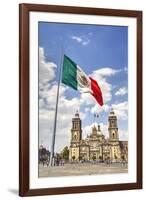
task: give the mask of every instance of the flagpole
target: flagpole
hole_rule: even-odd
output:
[[[62,73],[63,57],[64,56],[63,52],[63,48],[61,48],[61,54],[60,63],[59,76],[57,90],[56,104],[55,109],[54,125],[52,140],[51,146],[50,159],[49,166],[54,166],[54,156],[55,142],[56,132],[57,118],[58,104],[59,96],[59,92],[61,80]]]
[[[95,127],[96,118],[96,114],[94,112],[94,125]]]

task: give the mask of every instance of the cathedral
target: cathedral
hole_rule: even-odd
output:
[[[109,114],[108,119],[108,131],[109,135],[107,139],[105,136],[102,132],[99,124],[97,127],[95,125],[93,126],[90,134],[84,139],[82,139],[82,122],[80,118],[79,113],[77,112],[72,120],[71,137],[69,152],[69,160],[72,161],[92,161],[107,162],[111,163],[118,162],[128,162],[128,141],[120,141],[119,138],[118,126],[117,121],[117,117],[115,114],[114,110],[112,109]]]

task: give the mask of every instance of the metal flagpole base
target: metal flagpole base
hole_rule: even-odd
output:
[[[54,166],[55,164],[55,158],[53,157],[51,158],[50,159],[49,166]]]

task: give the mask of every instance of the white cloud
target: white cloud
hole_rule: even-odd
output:
[[[45,48],[39,47],[39,83],[42,84],[48,81],[50,81],[54,79],[55,77],[55,71],[56,67],[57,67],[55,63],[51,62],[47,62],[45,58],[45,54],[44,49]]]
[[[128,131],[126,130],[119,130],[119,139],[122,141],[128,141]]]
[[[91,113],[94,113],[92,114],[96,113],[100,113],[104,111],[107,112],[109,112],[110,108],[111,107],[107,104],[104,104],[102,107],[97,104],[95,104],[91,109]]]
[[[106,124],[100,123],[101,128],[101,132],[104,134],[106,139],[109,138],[108,125],[109,124]],[[107,118],[107,120],[108,120],[108,119]]]
[[[101,88],[101,89],[103,96],[103,100],[104,104],[108,102],[112,99],[112,85],[111,84],[107,82],[106,78],[102,77],[100,78],[102,79],[95,79],[100,81],[97,81],[99,85]]]
[[[127,120],[128,116],[128,103],[129,102],[125,101],[124,102],[116,104],[113,104],[112,106],[118,118],[119,119],[123,120]]]
[[[94,123],[93,123],[90,125],[84,127],[83,130],[83,137],[84,139],[88,136],[86,135],[90,135],[92,131],[92,128],[95,124],[96,128],[98,124],[96,122]],[[128,141],[128,132],[129,131],[125,130],[119,128],[118,131],[119,136],[119,140],[124,141]],[[100,124],[100,128],[102,133],[105,137],[106,139],[109,138],[108,125],[109,124],[98,123]]]
[[[103,68],[96,70],[92,72],[91,77],[93,77],[98,83],[101,88],[102,91],[104,104],[105,104],[111,100],[112,98],[112,85],[109,83],[108,83],[106,78],[114,75],[120,71],[121,70],[116,70],[112,68],[110,68],[106,67],[108,68]]]
[[[96,102],[97,103],[93,96],[89,93],[81,93],[80,96],[80,100],[81,104],[85,106],[85,105],[91,107],[89,106],[93,106]]]
[[[55,76],[57,66],[54,64],[46,61],[43,48],[39,48],[40,52],[39,55],[40,59],[39,70],[40,74],[39,85],[39,142],[46,146],[49,150],[51,146],[51,140],[53,132],[54,124],[54,120],[56,101],[57,87],[57,83],[53,80]],[[65,97],[65,93],[68,88],[68,87],[61,85],[60,84],[59,99],[57,118],[56,137],[55,145],[57,151],[60,151],[65,145],[69,145],[69,139],[71,136],[70,131],[72,123],[72,118],[77,110],[79,110],[81,102],[78,98],[73,98],[69,100]],[[80,115],[83,120],[85,118],[85,114],[81,112],[80,111]],[[50,82],[48,81],[54,81],[52,82],[48,83]]]
[[[104,76],[108,77],[114,75],[122,70],[116,70],[112,68],[108,67],[104,68],[103,68],[93,71],[94,76],[95,75],[102,76],[106,77]]]
[[[92,126],[93,128],[94,124],[93,122],[91,125],[84,126],[82,129],[83,133],[82,134],[83,139],[84,139],[88,136],[86,135],[90,135],[92,131]],[[97,126],[97,123],[96,124]]]
[[[81,37],[77,36],[71,36],[71,39],[75,40],[76,42],[82,44],[84,46],[88,45],[90,42],[90,40],[84,36]]]
[[[128,92],[126,87],[123,87],[121,88],[117,91],[115,93],[116,96],[122,96],[126,94],[128,93],[126,92]]]
[[[56,150],[59,151],[66,145],[68,144],[69,146],[69,139],[71,135],[70,132],[72,120],[72,118],[77,110],[79,110],[80,106],[80,102],[78,98],[73,98],[69,100],[65,98],[65,92],[68,88],[62,85],[60,87],[59,99],[57,117],[57,122],[56,137],[56,141],[55,146],[56,144]],[[39,113],[39,124],[40,136],[39,140],[41,143],[42,139],[46,143],[47,147],[48,148],[50,149],[51,143],[51,136],[53,132],[54,122],[54,118],[56,102],[57,87],[56,83],[51,86],[51,87],[46,89],[41,93],[45,92],[42,95],[43,98],[40,99],[39,106],[40,104]],[[82,119],[84,119],[85,115],[84,113],[80,113]],[[44,105],[44,100],[46,101]],[[47,137],[47,142],[45,141],[46,139]]]
[[[82,46],[83,45],[85,46],[89,44],[90,40],[89,39],[87,40],[82,42]]]
[[[83,42],[82,41],[82,38],[77,36],[74,36],[70,37],[74,40],[75,40],[79,43]]]
[[[56,146],[56,150],[59,151],[66,145],[69,145],[69,139],[71,136],[70,130],[71,128],[72,123],[72,119],[77,109],[78,111],[80,107],[80,102],[77,98],[73,98],[70,100],[66,99],[64,95],[65,89],[64,91],[64,87],[60,93],[58,108],[57,119],[56,138],[55,144]],[[47,109],[41,110],[40,113],[40,130],[41,132],[40,141],[48,135],[48,146],[50,150],[51,140],[51,136],[53,132],[54,120],[54,108],[51,108],[54,106],[51,106]],[[56,96],[57,95],[52,95],[54,96],[48,97],[47,101],[49,105],[54,105],[55,108]],[[80,115],[83,120],[85,118],[85,114],[80,112]],[[49,90],[48,93],[50,92]]]

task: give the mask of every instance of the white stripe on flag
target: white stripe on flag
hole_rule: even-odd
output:
[[[78,90],[80,90],[82,92],[88,92],[92,93],[91,88],[91,80],[89,78],[79,66],[77,64],[77,84]]]

